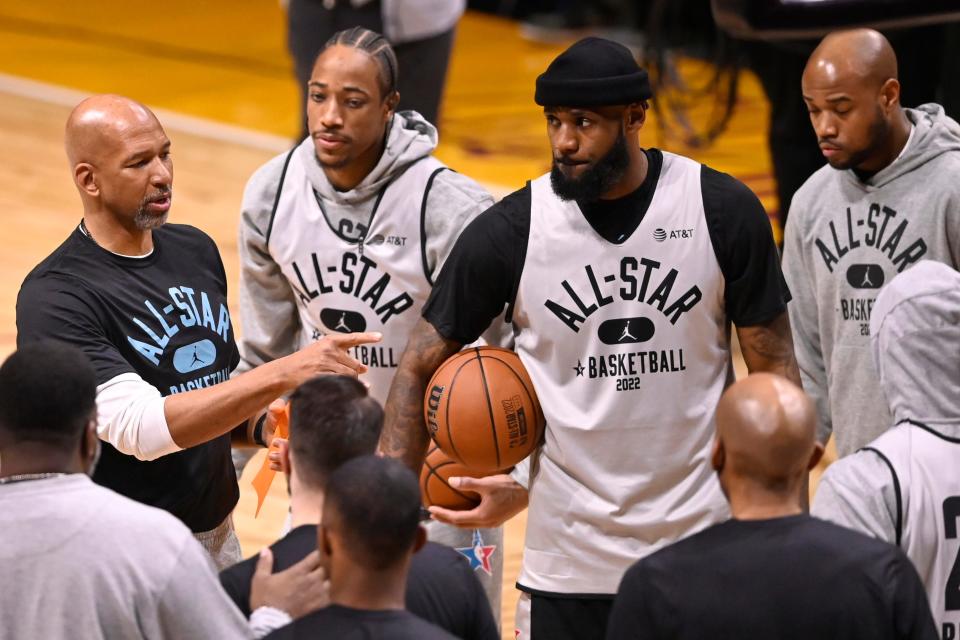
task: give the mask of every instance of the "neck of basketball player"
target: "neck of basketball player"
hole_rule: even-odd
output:
[[[153,250],[152,230],[140,228],[135,222],[133,216],[124,216],[96,207],[91,207],[84,211],[83,221],[89,236],[102,248],[113,253],[129,256],[144,256]]]
[[[316,525],[320,523],[324,500],[324,490],[310,486],[301,479],[294,469],[288,478],[290,489],[290,502],[291,528],[307,525]]]
[[[739,520],[763,520],[798,515],[804,512],[801,493],[804,489],[802,478],[798,478],[782,488],[772,489],[752,480],[742,478],[727,483],[725,490],[730,505],[732,516]]]
[[[14,476],[51,473],[80,473],[85,471],[81,456],[77,450],[65,451],[37,441],[27,441],[5,447],[0,452],[0,479]]]
[[[628,137],[628,151],[630,162],[622,178],[610,189],[601,195],[601,200],[614,200],[629,195],[638,189],[646,179],[649,164],[646,155],[640,146],[637,139]]]
[[[330,599],[331,603],[351,608],[365,610],[397,610],[405,608],[405,595],[407,576],[411,557],[409,554],[403,561],[392,567],[379,571],[370,570],[356,563],[335,561],[331,571]]]

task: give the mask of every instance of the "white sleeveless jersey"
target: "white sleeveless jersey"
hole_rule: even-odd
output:
[[[371,396],[383,403],[410,333],[431,290],[424,258],[422,220],[425,196],[434,175],[445,168],[438,160],[428,157],[414,163],[380,191],[363,241],[348,239],[336,231],[323,211],[306,176],[298,152],[290,158],[278,198],[268,249],[297,295],[302,345],[333,332],[381,331],[384,335],[380,343],[352,348],[352,355],[370,369],[362,378],[369,383]]]
[[[891,470],[898,499],[895,528],[897,535],[896,542],[913,562],[924,584],[938,629],[943,629],[943,637],[960,638],[960,439],[951,438],[915,423],[902,423],[879,437],[865,449],[880,454]],[[945,630],[952,628],[952,636]]]
[[[723,277],[708,233],[701,193],[699,163],[664,151],[662,171],[651,202],[639,227],[619,246],[596,234],[574,202],[563,202],[553,192],[548,174],[531,182],[531,216],[528,248],[514,308],[516,350],[529,372],[547,420],[546,439],[531,483],[526,542],[519,584],[532,591],[571,594],[614,594],[625,570],[638,559],[678,539],[726,518],[730,514],[709,459],[714,433],[714,413],[721,394],[732,379]]]

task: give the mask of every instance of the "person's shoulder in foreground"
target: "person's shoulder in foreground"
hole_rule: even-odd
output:
[[[626,572],[620,586],[607,639],[636,638],[743,638],[747,637],[867,639],[936,639],[936,635],[924,589],[912,565],[900,549],[848,529],[804,515],[754,521],[728,520],[638,561]]]
[[[316,547],[317,526],[308,524],[294,528],[283,537],[269,546],[274,558],[273,572],[282,571],[291,567],[311,553]],[[249,617],[251,613],[249,605],[251,586],[259,555],[254,555],[221,571],[219,575],[220,582],[225,591],[244,616]]]
[[[405,610],[360,610],[334,604],[303,617],[265,637],[272,640],[294,639],[322,640],[326,639],[347,640],[388,639],[395,640],[457,640],[455,636],[436,626],[421,619]]]
[[[136,502],[93,483],[85,474],[70,474],[57,479],[13,484],[4,488],[9,506],[22,502],[24,508],[13,508],[0,517],[0,530],[12,537],[0,552],[0,565],[4,566],[4,579],[0,589],[6,613],[19,598],[26,608],[29,601],[44,602],[48,614],[42,620],[6,618],[3,627],[15,637],[73,638],[79,637],[149,637],[182,637],[190,629],[200,635],[235,634],[228,637],[246,637],[247,626],[217,587],[209,559],[184,524],[166,512]]]

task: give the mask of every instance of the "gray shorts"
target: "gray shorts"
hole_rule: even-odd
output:
[[[232,515],[229,515],[222,523],[212,530],[193,534],[210,556],[219,571],[238,563],[242,558],[241,548],[232,521]]]

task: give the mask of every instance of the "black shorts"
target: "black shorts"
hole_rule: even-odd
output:
[[[606,634],[607,624],[613,603],[613,596],[604,596],[585,598],[554,596],[531,593],[530,624],[530,632],[531,640],[603,640]]]

